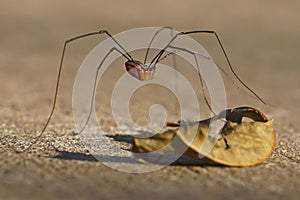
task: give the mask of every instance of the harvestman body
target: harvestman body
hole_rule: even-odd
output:
[[[95,80],[96,81],[98,76],[98,72],[102,65],[106,59],[112,52],[116,51],[127,60],[125,63],[125,67],[128,73],[134,77],[141,81],[149,80],[154,76],[156,65],[157,63],[171,55],[175,54],[179,51],[183,51],[190,54],[194,56],[199,72],[200,70],[197,60],[197,56],[201,56],[207,59],[211,59],[199,53],[180,47],[172,45],[172,42],[178,37],[182,35],[199,34],[209,34],[213,35],[216,39],[225,57],[231,71],[240,83],[256,97],[260,101],[264,104],[267,104],[261,98],[240,79],[234,70],[231,64],[223,46],[216,32],[209,30],[197,30],[185,32],[180,32],[172,36],[172,37],[165,47],[158,52],[154,57],[149,64],[145,65],[149,50],[154,39],[159,32],[165,29],[173,29],[170,27],[164,27],[157,30],[153,36],[150,42],[145,55],[144,62],[139,61],[132,58],[132,57],[114,37],[106,30],[102,30],[81,35],[75,37],[65,41],[60,62],[58,73],[56,86],[54,95],[52,108],[48,118],[43,128],[39,134],[33,142],[27,147],[20,151],[15,149],[16,152],[19,153],[27,151],[34,144],[38,141],[43,134],[47,128],[52,118],[55,109],[62,70],[62,68],[67,45],[73,41],[90,36],[94,35],[98,35],[105,34],[115,42],[118,47],[112,47],[109,52],[105,55],[103,59],[100,63],[97,69]],[[212,111],[204,92],[204,86],[201,75],[199,73],[199,78],[202,88],[203,96],[208,107]],[[92,109],[90,109],[89,115],[85,124],[81,131],[79,133],[84,130],[90,118]],[[93,97],[95,94],[96,84],[95,82],[93,90]],[[224,70],[217,65],[221,71],[228,76]],[[91,102],[91,106],[94,104]]]

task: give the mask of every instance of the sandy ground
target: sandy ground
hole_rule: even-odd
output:
[[[43,1],[27,0],[23,2],[1,0],[0,5],[0,36],[0,114],[0,199],[130,199],[183,199],[299,199],[300,175],[300,132],[298,113],[300,104],[299,65],[300,36],[299,19],[299,1],[231,1],[201,2],[197,0],[179,1],[175,0],[129,1],[87,1]],[[61,49],[65,40],[79,34],[102,29],[108,29],[114,34],[131,28],[150,26],[167,26],[171,26],[178,30],[212,29],[218,32],[239,75],[254,89],[273,106],[265,107],[254,99],[240,94],[236,89],[228,93],[229,106],[251,105],[263,110],[270,118],[274,118],[278,139],[278,144],[272,156],[265,162],[255,167],[239,168],[201,166],[186,162],[179,162],[155,172],[140,174],[123,173],[109,168],[94,159],[85,149],[75,130],[72,114],[72,88],[77,69],[87,53],[105,37],[95,37],[71,44],[67,56],[56,113],[46,133],[36,145],[26,154],[15,154],[12,147],[26,144],[31,141],[43,126],[50,110]],[[99,109],[99,117],[104,130],[109,134],[114,134],[115,125],[110,114],[109,96],[105,96],[95,103]],[[194,39],[204,44],[219,64],[226,65],[213,38],[195,36]],[[144,105],[137,99],[132,108],[133,115],[139,116]],[[170,101],[164,103],[172,110]],[[110,75],[114,77],[115,72],[111,70]],[[109,85],[109,81],[100,86]]]

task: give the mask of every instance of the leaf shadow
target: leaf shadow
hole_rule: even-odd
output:
[[[56,159],[65,160],[75,160],[79,161],[96,162],[100,161],[103,162],[116,162],[123,163],[142,164],[136,158],[130,157],[111,155],[95,155],[82,153],[65,151],[55,150],[59,154],[53,157]],[[208,167],[206,166],[213,167],[226,167],[226,166],[211,162],[206,159],[196,160],[182,155],[176,160],[172,163],[169,165],[174,166],[195,166]],[[104,135],[107,137],[111,138],[115,141],[120,142],[124,142],[130,144],[132,144],[132,136],[130,135],[117,134],[115,135]],[[130,151],[131,150],[125,149],[122,150]]]

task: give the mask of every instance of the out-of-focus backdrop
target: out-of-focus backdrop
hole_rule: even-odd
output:
[[[1,0],[0,5],[0,130],[1,141],[0,199],[20,199],[26,197],[32,199],[51,199],[55,198],[74,199],[152,198],[168,198],[243,199],[251,199],[255,196],[259,199],[296,199],[299,194],[299,165],[300,153],[299,130],[300,84],[299,52],[300,48],[300,16],[299,12],[300,2],[295,0],[285,1],[274,0],[260,1],[239,1],[159,0],[146,1],[142,0],[110,1],[97,0],[85,1],[54,0],[50,1],[27,0],[22,2],[13,0]],[[57,111],[46,135],[33,151],[25,155],[15,154],[10,147],[33,137],[42,127],[50,111],[60,57],[64,41],[79,34],[107,28],[113,35],[131,28],[172,26],[175,30],[184,31],[199,29],[211,29],[217,31],[238,74],[245,82],[269,103],[267,107],[247,95],[242,97],[238,90],[229,92],[229,106],[248,105],[248,102],[265,111],[268,116],[275,119],[275,126],[278,136],[277,148],[269,160],[257,167],[245,168],[234,168],[182,165],[170,166],[156,172],[141,175],[121,173],[108,168],[90,158],[77,156],[79,141],[73,133],[74,129],[71,102],[73,82],[81,62],[93,47],[105,38],[104,36],[94,37],[71,44],[66,56]],[[205,47],[220,65],[227,65],[214,39],[208,36],[192,36]],[[47,156],[47,151],[51,156],[55,151],[49,147],[51,145],[69,154],[55,158]],[[112,129],[111,119],[103,117],[102,122],[108,132]],[[98,102],[101,111],[109,113],[104,105]]]

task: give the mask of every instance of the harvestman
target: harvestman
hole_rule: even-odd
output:
[[[164,48],[159,51],[152,59],[149,64],[146,64],[147,57],[152,43],[154,39],[161,30],[168,29],[173,29],[170,27],[164,27],[157,30],[153,36],[150,42],[145,55],[144,62],[139,61],[132,58],[132,57],[118,41],[106,30],[102,30],[95,32],[88,33],[74,37],[64,42],[58,73],[52,107],[51,111],[45,124],[41,131],[33,142],[27,147],[22,150],[15,150],[18,154],[26,151],[32,147],[41,137],[44,133],[48,126],[52,118],[56,105],[60,81],[62,70],[63,63],[66,50],[68,44],[74,41],[79,39],[84,38],[95,35],[100,35],[105,34],[114,41],[116,45],[109,50],[100,63],[97,69],[93,91],[93,96],[95,95],[96,85],[99,70],[104,62],[107,58],[113,51],[117,52],[127,60],[125,63],[126,71],[131,75],[140,81],[144,81],[152,78],[154,74],[156,68],[156,64],[168,57],[175,54],[179,51],[182,51],[193,55],[199,72],[200,70],[197,59],[197,56],[201,56],[206,59],[211,59],[200,53],[196,52],[180,47],[171,45],[176,39],[176,38],[182,35],[199,34],[208,34],[213,35],[216,39],[223,53],[231,71],[240,83],[255,96],[258,100],[264,104],[267,103],[261,98],[250,88],[242,81],[234,70],[218,35],[215,31],[209,30],[196,30],[184,32],[181,32],[174,34]],[[215,114],[212,110],[205,95],[204,90],[204,86],[202,78],[200,73],[198,73],[202,89],[203,96],[207,105],[213,114]],[[85,124],[79,133],[84,130],[90,118],[92,107],[90,110],[87,120]],[[220,70],[227,76],[228,76],[224,70],[217,65]],[[93,104],[93,99],[92,97],[91,108]]]

